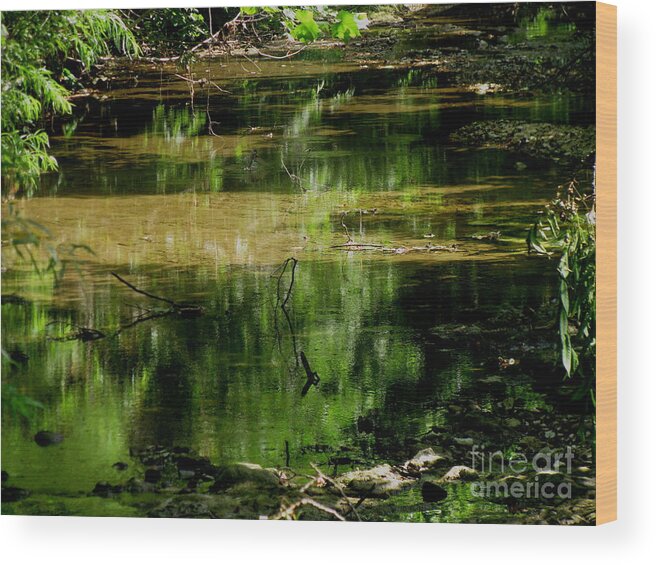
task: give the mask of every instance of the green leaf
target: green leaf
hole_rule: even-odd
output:
[[[294,14],[296,19],[300,22],[291,30],[291,34],[294,39],[306,43],[314,41],[321,36],[321,30],[318,24],[316,23],[312,12],[308,10],[295,10]]]
[[[345,10],[340,10],[337,15],[337,21],[332,28],[332,33],[333,37],[340,39],[346,42],[355,37],[359,37],[361,34],[354,14]]]
[[[572,356],[573,350],[571,345],[571,341],[568,334],[561,334],[562,354],[562,363],[566,371],[568,377],[572,375],[573,369]]]
[[[540,242],[540,238],[538,232],[538,225],[536,224],[529,228],[526,240],[529,250],[533,250],[539,254],[543,254],[548,255],[547,251]]]
[[[560,298],[562,307],[567,316],[569,313],[570,304],[569,297],[569,290],[565,281],[561,279],[560,288]]]

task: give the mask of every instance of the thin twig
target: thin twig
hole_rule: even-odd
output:
[[[281,309],[284,310],[287,303],[290,297],[293,287],[295,280],[295,270],[298,263],[297,259],[291,256],[287,261],[292,263],[291,275],[291,279],[289,287],[286,296],[281,305]]]
[[[348,229],[345,223],[344,224],[344,219],[347,213],[346,212],[342,212],[341,219],[341,224],[345,232],[348,241],[346,242],[349,244],[353,243],[353,239],[350,234]]]
[[[265,53],[258,49],[255,49],[258,54],[263,57],[272,59],[281,60],[288,59],[300,53],[306,49],[308,45],[306,45],[301,47],[301,48],[294,52],[288,52],[286,55],[278,56]]]
[[[167,303],[176,308],[184,307],[184,305],[176,303],[176,302],[167,298],[161,297],[140,289],[135,286],[123,278],[115,272],[111,272],[111,275],[118,279],[122,283],[127,286],[132,290],[147,297]]]
[[[335,510],[316,501],[309,497],[305,497],[292,504],[286,508],[283,508],[271,518],[276,520],[285,519],[290,520],[294,519],[294,512],[301,507],[307,505],[312,506],[322,511],[335,517],[340,521],[347,521],[344,517]]]
[[[313,463],[309,463],[312,467],[317,473],[319,477],[337,489],[341,496],[346,502],[350,509],[350,512],[353,512],[357,519],[361,522],[361,519],[355,507],[350,500],[339,483],[324,474],[318,466]]]

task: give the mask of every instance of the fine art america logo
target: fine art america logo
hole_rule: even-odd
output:
[[[507,473],[502,480],[494,481],[477,481],[470,484],[473,496],[489,498],[495,497],[516,498],[570,499],[572,495],[572,483],[565,478],[571,475],[574,452],[570,446],[564,451],[549,450],[538,452],[530,458],[521,453],[514,453],[509,456],[500,451],[485,451],[485,446],[474,445],[471,450],[471,467],[481,475],[494,472]]]

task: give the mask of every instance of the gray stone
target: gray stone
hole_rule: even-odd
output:
[[[454,437],[453,440],[454,443],[460,446],[465,446],[469,447],[474,445],[474,441],[473,438],[469,437],[464,438]]]
[[[261,487],[268,488],[276,488],[280,486],[280,482],[278,476],[271,470],[265,469],[258,465],[246,463],[238,463],[220,466],[217,470],[214,483],[210,488],[210,492],[219,492],[241,483],[246,482],[254,483]]]
[[[460,465],[452,467],[442,478],[443,481],[454,481],[459,480],[464,481],[475,480],[479,475],[477,471],[469,467]]]
[[[405,462],[404,466],[408,471],[422,472],[426,471],[437,466],[440,462],[444,460],[444,457],[438,454],[431,448],[427,448],[420,451],[411,459]]]
[[[145,470],[144,476],[144,480],[149,483],[155,483],[159,482],[162,478],[162,474],[160,470],[155,468],[150,468]]]
[[[136,494],[144,493],[149,492],[153,492],[155,489],[154,485],[146,482],[140,479],[134,477],[129,479],[125,485],[125,490],[131,493]]]
[[[386,498],[392,493],[400,491],[403,488],[413,482],[411,479],[402,476],[398,473],[388,464],[384,464],[370,469],[353,471],[345,474],[339,477],[339,481],[347,493],[362,496],[378,497]]]

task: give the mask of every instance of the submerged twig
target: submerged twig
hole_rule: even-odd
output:
[[[341,224],[345,232],[347,239],[347,244],[352,244],[353,242],[353,238],[352,238],[346,225],[344,222],[344,219],[347,213],[343,212],[341,216]]]
[[[63,322],[56,320],[54,320],[45,325],[49,326],[61,323],[75,329],[76,331],[63,336],[48,338],[54,341],[70,341],[79,340],[84,342],[97,340],[105,338],[107,335],[103,332],[97,329],[80,326],[71,322]]]
[[[140,289],[135,286],[123,278],[115,272],[111,272],[111,275],[118,279],[122,283],[127,286],[132,290],[138,293],[153,299],[165,302],[175,307],[179,306],[176,302],[167,298],[161,297]]]
[[[155,310],[147,309],[142,313],[138,315],[129,322],[122,324],[116,329],[112,331],[102,331],[97,329],[80,326],[71,322],[52,321],[47,325],[63,324],[76,330],[63,336],[50,338],[55,341],[68,341],[79,340],[85,342],[99,340],[108,337],[115,337],[125,330],[147,321],[173,314],[189,317],[201,315],[203,311],[202,307],[197,305],[178,303],[167,298],[156,295],[138,288],[126,280],[116,273],[110,273],[121,282],[135,292],[152,299],[164,302],[171,307],[163,310]]]
[[[392,247],[377,243],[360,242],[356,242],[351,235],[349,230],[344,221],[348,212],[342,212],[340,218],[340,222],[347,238],[346,243],[336,244],[329,247],[332,249],[337,249],[351,251],[364,251],[371,250],[397,254],[403,254],[411,252],[436,252],[440,251],[453,252],[457,252],[464,251],[455,244],[445,245],[436,245],[429,243],[424,246],[411,246],[401,245],[397,247]],[[360,210],[361,216],[364,211]]]
[[[292,322],[286,307],[292,292],[295,280],[295,272],[298,261],[295,257],[291,257],[287,259],[271,274],[272,278],[279,270],[278,279],[276,285],[276,304],[274,310],[274,323],[278,337],[278,344],[282,355],[282,348],[279,329],[278,331],[278,309],[282,310],[286,320],[292,340],[293,351],[296,366],[298,366],[298,357],[296,340],[296,336]],[[285,295],[282,299],[282,279],[290,264],[292,264],[291,279]]]
[[[283,156],[281,154],[281,162],[282,166],[286,173],[289,177],[293,184],[297,185],[302,192],[304,192],[307,190],[302,186],[303,180],[299,176],[291,172],[285,164]]]
[[[318,386],[320,379],[319,375],[314,371],[312,371],[311,367],[304,352],[302,350],[299,356],[304,369],[306,374],[306,382],[302,390],[301,394],[304,398],[308,392],[312,385]]]
[[[111,272],[111,275],[135,292],[155,300],[164,302],[170,305],[174,308],[176,313],[184,315],[198,315],[202,313],[203,309],[198,305],[179,303],[167,298],[156,295],[138,288],[123,278],[115,272]]]
[[[295,280],[295,273],[296,267],[298,262],[296,258],[290,257],[287,261],[287,263],[292,262],[291,277],[290,284],[285,297],[281,305],[281,309],[284,311],[287,303],[291,295]],[[283,270],[283,274],[286,268],[286,266]]]

